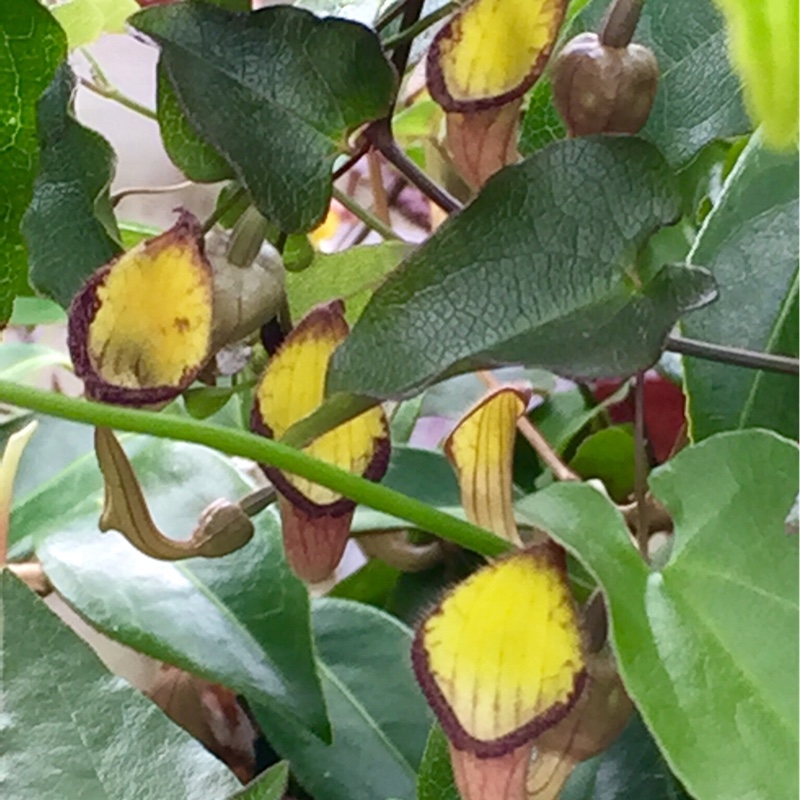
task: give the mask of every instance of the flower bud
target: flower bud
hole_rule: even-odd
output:
[[[570,40],[555,59],[552,70],[552,83],[555,106],[564,120],[571,136],[577,136],[601,133],[637,133],[647,121],[657,90],[658,78],[658,65],[654,55],[647,47],[633,43],[621,48],[604,45],[597,33],[586,32]]]

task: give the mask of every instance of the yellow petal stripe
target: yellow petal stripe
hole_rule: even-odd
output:
[[[457,587],[426,620],[418,632],[414,648],[414,667],[421,684],[451,741],[458,747],[485,756],[497,756],[509,751],[562,719],[577,698],[584,680],[584,660],[579,628],[563,565],[551,544],[527,550],[483,568]]]
[[[445,453],[455,468],[460,486],[462,503],[470,521],[495,533],[513,543],[521,544],[514,517],[512,502],[512,479],[513,453],[517,420],[525,412],[529,398],[527,393],[512,387],[501,387],[488,395],[463,418],[444,444]]]
[[[502,103],[519,96],[533,83],[543,69],[558,32],[564,14],[565,0],[471,0],[436,37],[428,55],[428,77],[429,89],[434,99],[447,110],[467,110]]]
[[[292,425],[317,409],[324,402],[325,378],[330,357],[349,332],[342,303],[337,302],[314,308],[297,326],[271,361],[256,390],[257,414],[275,438],[280,438]],[[325,434],[305,448],[305,452],[356,474],[366,474],[380,443],[388,438],[388,432],[385,415],[380,407],[376,407]],[[286,474],[285,479],[303,495],[317,505],[328,505],[340,499],[342,495],[297,476]]]
[[[187,224],[180,222],[174,228],[151,240],[141,243],[112,263],[105,276],[96,286],[97,310],[88,328],[88,356],[93,369],[104,382],[122,387],[177,386],[183,382],[187,374],[199,368],[208,355],[212,325],[212,284],[211,269],[200,249],[201,240]]]

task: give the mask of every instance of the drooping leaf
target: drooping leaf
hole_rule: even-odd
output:
[[[798,538],[785,535],[784,520],[796,496],[798,477],[797,445],[768,431],[743,431],[718,435],[686,450],[650,475],[653,495],[671,511],[675,524],[674,548],[664,568],[649,568],[637,553],[619,511],[589,485],[559,484],[526,499],[519,509],[530,522],[546,530],[578,556],[600,582],[608,599],[613,643],[625,685],[674,772],[693,796],[709,800],[728,800],[732,797],[784,798],[798,795],[798,651]]]
[[[359,246],[331,254],[316,253],[309,267],[299,272],[289,272],[286,277],[286,289],[291,313],[294,318],[300,318],[316,305],[338,297],[345,300],[346,317],[351,324],[357,319],[372,294],[382,281],[412,249],[407,244],[397,242],[385,242],[379,245]]]
[[[628,271],[635,270],[635,253],[656,229],[673,221],[678,211],[678,199],[666,164],[652,146],[631,137],[589,137],[555,143],[518,166],[506,168],[491,179],[473,203],[449,221],[381,285],[334,358],[328,377],[328,391],[383,398],[409,395],[447,375],[504,363],[519,363],[573,376],[627,375],[655,362],[669,330],[681,313],[710,301],[714,284],[706,271],[672,265],[664,267],[644,285]]]
[[[798,356],[798,152],[780,155],[765,150],[758,134],[751,141],[728,178],[719,201],[706,220],[690,254],[689,261],[706,265],[714,274],[720,288],[719,303],[684,321],[682,328],[687,336],[719,344],[793,356]],[[687,358],[684,363],[691,436],[696,441],[723,430],[759,426],[768,427],[790,437],[797,437],[798,377],[771,373]]]
[[[743,106],[739,81],[728,61],[725,25],[712,0],[672,0],[667,9],[658,3],[645,3],[633,40],[652,49],[659,63],[660,73],[659,87],[649,119],[640,135],[654,143],[674,167],[685,164],[708,143],[717,139],[748,132],[752,127]],[[559,137],[563,135],[553,124],[552,105],[545,101],[545,84],[539,89],[524,122],[520,148],[523,153],[530,153],[547,142],[547,132]],[[562,40],[588,30],[598,30],[611,0],[592,0],[572,21]]]
[[[15,296],[28,292],[28,258],[19,227],[24,212],[31,200],[36,173],[39,144],[37,137],[36,102],[51,80],[57,67],[66,56],[66,40],[62,30],[45,8],[36,0],[8,0],[0,6],[0,107],[3,111],[0,127],[0,262],[0,325],[10,317]]]
[[[193,738],[169,720],[160,709],[122,679],[109,674],[91,650],[8,570],[0,571],[0,656],[4,683],[3,794],[15,800],[52,800],[69,797],[101,797],[110,800],[132,800],[143,797],[168,797],[175,800],[225,800],[240,784],[234,775]]]
[[[271,510],[256,518],[256,534],[247,546],[224,558],[163,562],[143,556],[116,532],[102,534],[96,529],[102,495],[101,476],[92,457],[80,460],[17,510],[11,520],[19,535],[33,534],[44,570],[67,601],[100,630],[135,649],[204,677],[294,716],[320,735],[327,735],[326,715],[311,650],[307,592],[287,568],[280,543],[280,529]],[[234,500],[251,488],[223,457],[197,446],[131,436],[125,443],[156,522],[165,530],[190,532],[203,508],[221,496]]]
[[[41,146],[38,176],[35,183],[32,201],[23,219],[22,227],[29,253],[31,286],[66,308],[86,278],[95,270],[120,252],[119,235],[110,205],[109,188],[114,168],[115,156],[109,144],[98,134],[84,127],[72,116],[71,102],[76,80],[68,65],[64,63],[40,100],[38,112],[38,127]]]
[[[331,168],[337,155],[347,151],[347,132],[388,112],[396,80],[375,35],[358,24],[336,19],[320,20],[300,9],[279,5],[248,14],[236,14],[201,3],[182,3],[143,10],[131,19],[133,25],[162,45],[161,61],[191,127],[229,162],[263,215],[287,232],[309,230],[324,218],[331,195]]]
[[[325,599],[315,602],[312,615],[319,667],[333,731],[333,745],[325,746],[295,723],[287,722],[265,707],[256,704],[253,709],[272,746],[292,764],[292,770],[298,781],[316,800],[373,800],[380,797],[414,800],[416,775],[431,720],[430,712],[413,678],[409,656],[411,632],[396,620],[373,608],[343,600]]]
[[[184,114],[163,64],[159,63],[157,74],[157,93],[156,110],[162,141],[169,158],[189,179],[198,182],[215,182],[233,178],[233,171],[223,157],[197,134]]]
[[[559,800],[671,800],[691,800],[670,770],[651,735],[638,715],[634,715],[621,735],[604,753],[577,765],[562,790]]]

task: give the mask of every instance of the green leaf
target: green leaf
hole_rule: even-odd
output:
[[[299,272],[288,272],[286,276],[286,289],[292,316],[299,319],[315,305],[333,298],[343,298],[346,302],[347,319],[352,323],[357,319],[372,294],[382,281],[411,250],[409,245],[399,242],[387,242],[378,245],[356,246],[340,252],[328,254],[316,253],[310,266]]]
[[[42,601],[7,570],[0,571],[0,654],[4,696],[3,756],[3,795],[14,800],[60,800],[64,798],[102,798],[106,800],[135,800],[146,796],[175,800],[224,800],[240,784],[234,775],[191,736],[169,720],[159,708],[123,680],[108,673],[90,648],[50,611]]]
[[[517,166],[506,168],[489,180],[475,201],[451,219],[382,284],[367,306],[348,339],[335,353],[328,376],[328,391],[382,399],[413,394],[432,382],[457,373],[512,362],[585,378],[630,374],[656,362],[670,328],[682,312],[707,303],[713,295],[713,281],[706,271],[674,265],[664,267],[643,286],[630,276],[636,253],[655,230],[674,221],[680,205],[668,166],[652,146],[631,137],[589,137],[556,142]]]
[[[0,324],[10,317],[15,296],[28,293],[28,258],[19,227],[24,212],[30,202],[33,190],[39,144],[37,137],[35,107],[40,95],[50,82],[57,67],[66,57],[66,39],[62,30],[49,13],[37,0],[5,0],[0,6],[0,106],[3,110],[0,120],[0,262]]]
[[[684,335],[724,345],[798,356],[798,153],[778,154],[765,150],[758,135],[753,137],[726,181],[721,197],[702,227],[688,260],[706,265],[714,274],[720,288],[720,302],[683,322]],[[684,367],[691,436],[697,441],[719,431],[749,427],[768,427],[790,437],[797,438],[798,377],[764,372],[685,358]]]
[[[634,466],[635,442],[631,425],[620,425],[607,428],[591,435],[581,443],[569,465],[584,479],[598,478],[602,481],[613,500],[620,503],[625,502],[633,490],[634,482]]]
[[[347,151],[347,132],[389,111],[396,80],[374,33],[358,24],[336,19],[319,20],[307,11],[284,6],[271,7],[249,14],[234,14],[199,2],[149,8],[132,17],[131,23],[162,46],[161,60],[191,127],[229,162],[263,215],[286,232],[310,230],[324,218],[330,201],[332,165],[337,155]]]
[[[35,536],[37,554],[49,578],[68,602],[99,630],[139,651],[192,672],[294,716],[320,735],[327,735],[325,708],[313,661],[307,591],[284,562],[278,518],[269,510],[256,519],[256,535],[247,546],[224,558],[163,562],[144,556],[116,532],[101,534],[96,527],[102,496],[101,478],[92,458],[80,460],[15,513],[11,525]],[[220,497],[235,499],[251,488],[222,455],[198,446],[132,436],[125,443],[155,520],[167,535],[186,538],[203,508]]]
[[[419,772],[417,787],[417,800],[460,800],[460,795],[455,785],[452,769],[447,738],[439,725],[435,723],[431,728]]]
[[[644,3],[634,41],[650,47],[658,60],[660,71],[659,89],[648,121],[640,135],[654,143],[672,166],[684,165],[707,144],[714,140],[748,132],[753,129],[743,106],[740,84],[728,61],[725,29],[722,17],[711,0],[672,0],[667,8],[656,2]],[[521,151],[527,155],[548,141],[549,136],[563,136],[553,122],[552,100],[546,102],[544,94],[551,94],[544,83],[534,97],[522,126]],[[599,29],[610,0],[593,0],[572,21],[565,40],[583,31]]]
[[[325,599],[314,602],[313,623],[321,677],[333,730],[333,744],[326,746],[295,723],[282,719],[272,710],[255,704],[253,710],[273,748],[291,763],[293,773],[303,788],[317,800],[375,800],[382,797],[414,800],[416,773],[431,720],[431,713],[415,681],[410,664],[411,632],[395,619],[371,607],[343,600]]]
[[[139,10],[139,5],[133,0],[68,0],[57,5],[50,5],[51,12],[63,28],[67,36],[70,50],[90,44],[100,37],[103,33],[125,33],[124,24],[128,16]]]
[[[164,66],[160,60],[157,71],[157,99],[156,110],[162,141],[169,158],[189,179],[198,182],[217,182],[233,177],[233,171],[223,157],[210,145],[204,141],[192,127],[182,110]]]
[[[37,297],[23,297],[19,296],[14,299],[13,311],[9,322],[9,326],[19,326],[32,327],[40,325],[48,325],[66,322],[66,315],[61,307],[52,301]]]
[[[441,452],[399,445],[393,447],[388,468],[382,484],[399,492],[464,519],[459,490],[453,469]],[[352,528],[354,532],[409,527],[408,523],[385,513],[359,506],[354,517]]]
[[[110,145],[101,136],[77,123],[71,112],[71,102],[76,80],[68,65],[64,63],[40,100],[38,112],[38,127],[41,145],[39,173],[34,186],[33,198],[21,224],[30,257],[30,280],[33,287],[65,308],[89,275],[120,252],[119,237],[110,203],[109,189],[116,159]]]
[[[784,534],[784,520],[795,498],[798,481],[798,446],[770,432],[750,430],[718,435],[686,450],[650,475],[651,490],[672,514],[675,523],[674,548],[664,569],[649,569],[637,552],[619,512],[606,498],[587,485],[556,485],[526,499],[518,509],[531,523],[545,529],[579,558],[604,588],[609,606],[613,642],[624,683],[672,768],[693,796],[707,800],[728,800],[732,797],[786,798],[798,795],[798,538]]]
[[[654,800],[690,800],[687,794],[669,769],[655,742],[637,713],[632,718],[619,738],[603,753],[578,765],[569,777],[558,800]]]
[[[229,798],[229,800],[282,800],[287,786],[289,775],[289,765],[285,762],[279,762],[268,769],[244,789]]]
[[[335,585],[326,596],[350,600],[379,608],[385,609],[395,585],[402,572],[396,568],[389,565],[378,559],[371,559],[357,570]]]

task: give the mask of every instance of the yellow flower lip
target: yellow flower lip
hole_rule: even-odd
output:
[[[336,300],[314,308],[295,326],[272,356],[256,388],[251,420],[251,429],[269,438],[281,438],[292,425],[317,410],[324,401],[327,370],[332,355],[349,333],[342,301]],[[263,464],[262,468],[278,491],[284,547],[288,561],[297,575],[306,581],[316,582],[327,578],[336,567],[346,546],[355,507],[354,501],[308,480]],[[324,434],[303,449],[306,453],[373,481],[381,480],[388,467],[390,448],[387,420],[381,407],[376,406]]]
[[[349,333],[342,300],[335,300],[315,307],[295,326],[271,359],[256,389],[251,419],[252,430],[269,438],[280,439],[291,426],[317,409],[324,401],[327,366],[334,351]],[[388,467],[390,448],[387,422],[381,406],[377,406],[325,434],[304,448],[306,452],[373,481],[381,480]],[[342,516],[356,507],[353,501],[307,480],[288,475],[268,465],[261,466],[275,486],[287,499],[301,507],[310,517]]]
[[[566,0],[488,0],[472,0],[457,12],[436,36],[429,50],[426,63],[428,88],[432,98],[448,112],[472,112],[503,105],[523,95],[541,75],[550,55],[566,9]]]
[[[513,509],[513,454],[517,421],[526,411],[532,392],[515,386],[505,385],[494,389],[486,395],[465,414],[443,444],[444,453],[456,471],[463,506],[470,521],[495,533],[513,544],[521,545]]]
[[[175,225],[160,235],[141,243],[97,270],[86,282],[73,300],[69,310],[68,345],[76,375],[84,380],[87,396],[100,401],[130,405],[144,405],[165,402],[180,394],[194,379],[210,355],[213,307],[213,277],[211,267],[205,256],[201,229],[197,218],[183,210]]]
[[[479,570],[452,591],[418,628],[412,648],[412,662],[418,681],[453,746],[484,758],[499,758],[526,744],[565,717],[578,700],[587,679],[582,639],[573,601],[566,578],[564,553],[551,543],[521,551]]]

